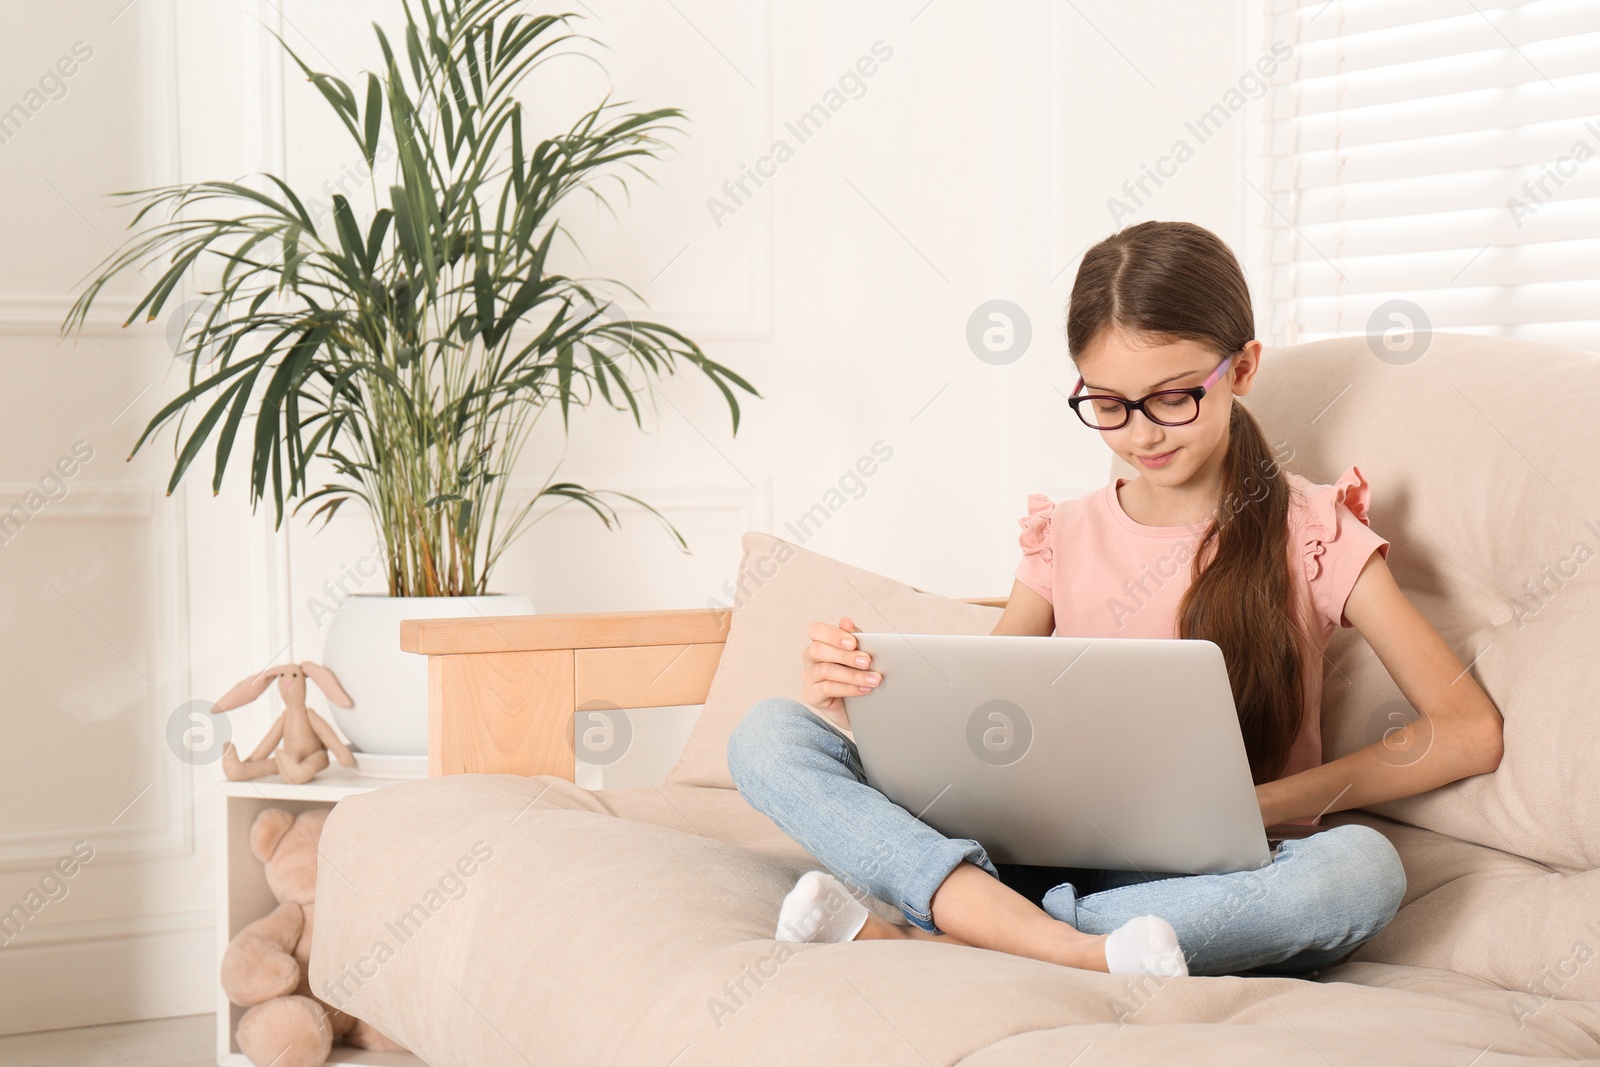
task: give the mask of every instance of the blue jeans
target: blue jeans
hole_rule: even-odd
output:
[[[977,840],[947,838],[867,784],[857,748],[850,739],[793,699],[773,698],[757,701],[732,733],[726,754],[739,793],[849,887],[897,906],[916,927],[939,934],[931,914],[931,896],[962,861],[976,865],[1030,899],[1051,916],[1089,934],[1108,934],[1135,916],[1154,913],[1173,925],[1192,976],[1249,973],[1304,976],[1334,964],[1382,930],[1398,910],[1406,885],[1402,864],[1389,840],[1373,828],[1355,823],[1332,826],[1305,838],[1283,840],[1266,868],[1222,875],[993,864]]]

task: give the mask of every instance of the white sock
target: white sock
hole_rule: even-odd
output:
[[[1149,974],[1167,977],[1187,976],[1189,972],[1173,927],[1165,920],[1151,914],[1131,919],[1108,936],[1104,946],[1109,974]]]
[[[835,877],[825,871],[813,870],[802,875],[781,905],[775,940],[794,943],[851,941],[863,926],[869,913],[868,909],[851,895],[847,887]]]

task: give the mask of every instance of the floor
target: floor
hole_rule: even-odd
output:
[[[0,1065],[7,1067],[216,1067],[216,1018],[213,1013],[190,1016],[5,1036],[0,1036]]]

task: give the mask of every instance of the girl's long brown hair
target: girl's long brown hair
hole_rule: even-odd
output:
[[[1210,639],[1222,649],[1255,784],[1273,780],[1282,773],[1304,712],[1304,669],[1300,632],[1290,579],[1287,537],[1290,487],[1254,417],[1233,397],[1222,487],[1215,519],[1196,548],[1190,585],[1179,603],[1177,637]],[[1167,344],[1189,339],[1213,349],[1220,360],[1255,338],[1251,299],[1241,267],[1227,245],[1207,229],[1182,221],[1148,221],[1125,228],[1095,245],[1085,255],[1071,291],[1066,329],[1069,351],[1075,361],[1109,330],[1121,330],[1138,343]]]

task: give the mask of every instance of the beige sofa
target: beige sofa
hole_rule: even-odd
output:
[[[797,694],[804,623],[849,614],[865,628],[988,633],[1004,602],[946,599],[763,534],[746,533],[736,609],[405,623],[402,644],[430,656],[433,777],[353,797],[338,804],[323,833],[311,982],[319,995],[372,1022],[433,1065],[620,1064],[1129,1064],[1202,1063],[1487,1065],[1600,1058],[1600,559],[1600,356],[1535,344],[1438,333],[1421,359],[1394,363],[1357,336],[1269,351],[1251,406],[1292,469],[1320,483],[1358,462],[1372,485],[1372,525],[1391,541],[1390,568],[1505,714],[1505,756],[1499,769],[1420,796],[1326,816],[1328,826],[1356,820],[1386,833],[1404,859],[1409,889],[1392,924],[1342,962],[1308,979],[1253,977],[1132,978],[1071,969],[981,949],[905,941],[790,946],[771,940],[780,899],[813,860],[730,787],[724,747],[737,718],[760,697]],[[699,701],[706,706],[678,765],[662,788],[588,791],[572,785],[571,711],[600,702],[640,708]],[[1339,631],[1328,651],[1323,726],[1326,760],[1374,742],[1407,706],[1380,661],[1352,629]],[[1011,516],[994,516],[994,553],[1012,562],[1016,527]]]

